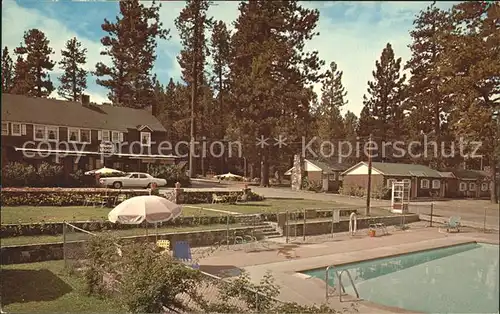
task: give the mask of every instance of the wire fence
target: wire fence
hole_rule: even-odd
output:
[[[96,235],[96,234],[78,227],[70,223],[64,221],[63,226],[63,256],[64,264],[65,268],[75,269],[83,266],[85,258],[85,254],[86,244],[90,238]]]

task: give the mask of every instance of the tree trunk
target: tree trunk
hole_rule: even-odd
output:
[[[261,160],[261,170],[260,168],[261,174],[261,179],[260,186],[264,187],[268,187],[269,185],[269,158],[267,149],[262,151]]]
[[[497,177],[498,173],[496,169],[497,169],[497,158],[496,160],[495,155],[494,153],[491,159],[491,165],[492,185],[490,196],[491,202],[495,204],[499,202],[498,196],[500,193],[500,191],[498,191],[498,186]]]

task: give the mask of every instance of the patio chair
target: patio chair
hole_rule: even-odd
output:
[[[461,217],[456,216],[452,216],[446,224],[446,228],[447,232],[450,232],[450,230],[455,230],[458,232],[460,232],[460,221]]]
[[[106,204],[106,199],[100,196],[95,196],[93,199],[93,206],[96,207],[97,207],[98,204],[100,207],[104,207]]]
[[[216,195],[218,194],[213,193],[212,196],[212,204],[217,203],[222,203],[224,201],[223,197]]]
[[[236,200],[237,204],[239,202],[247,202],[248,198],[248,194],[244,193],[242,195],[238,195]]]
[[[124,194],[119,194],[114,200],[114,204],[115,206],[119,204],[127,199],[127,196]]]
[[[186,241],[178,241],[174,243],[173,253],[173,257],[184,264],[191,267],[195,269],[199,269],[199,265],[192,259],[191,249],[189,243]]]
[[[168,240],[157,240],[156,245],[157,243],[157,246],[166,250],[167,251],[171,250],[170,249],[170,241]]]

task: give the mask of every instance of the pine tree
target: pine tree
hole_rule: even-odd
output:
[[[373,81],[368,81],[368,96],[364,95],[364,107],[360,119],[360,131],[365,137],[368,130],[373,136],[373,140],[378,143],[378,158],[382,158],[382,160],[393,160],[392,153],[389,145],[383,157],[382,144],[401,139],[404,133],[403,120],[403,111],[401,106],[404,96],[404,84],[406,77],[400,73],[401,69],[401,58],[395,59],[394,52],[390,43],[388,43],[382,52],[380,61],[376,61],[376,69],[373,73]],[[370,126],[362,125],[369,122]]]
[[[277,153],[277,146],[255,146],[255,138],[269,138],[276,137],[280,134],[295,135],[296,128],[289,129],[294,119],[302,119],[309,110],[308,105],[313,95],[307,91],[308,85],[320,79],[319,70],[323,63],[318,59],[317,52],[309,53],[303,52],[306,41],[314,37],[316,24],[319,17],[319,11],[304,8],[296,1],[279,2],[271,1],[251,1],[247,3],[241,3],[239,8],[240,14],[235,24],[236,31],[231,40],[231,48],[232,56],[230,64],[231,73],[230,78],[235,117],[233,127],[247,145],[245,151],[254,164],[258,162],[261,167],[261,185],[265,186],[269,185],[269,173],[271,161]]]
[[[64,73],[59,78],[61,84],[58,88],[58,94],[65,99],[70,100],[77,101],[87,87],[87,71],[82,67],[86,62],[86,55],[87,49],[82,47],[80,42],[75,37],[66,42],[65,49],[61,50],[62,58],[59,62]]]
[[[318,127],[319,137],[325,140],[340,139],[344,139],[345,135],[344,124],[343,118],[341,114],[341,109],[348,102],[343,99],[347,94],[342,84],[342,71],[337,70],[337,64],[334,62],[330,62],[330,69],[327,71],[325,79],[322,86],[322,93],[320,105],[318,109],[319,118],[318,121]]]
[[[436,168],[443,168],[447,162],[440,154],[444,138],[451,141],[450,134],[443,134],[449,119],[451,104],[449,94],[442,90],[444,81],[438,74],[438,61],[443,51],[443,31],[449,27],[449,19],[447,13],[437,8],[434,3],[418,15],[414,23],[415,29],[410,32],[413,41],[410,47],[413,55],[404,68],[410,70],[411,76],[409,80],[408,95],[405,108],[410,111],[408,119],[410,132],[408,140],[422,140],[422,133],[426,136],[427,140],[435,139],[438,148],[438,156],[434,156],[434,152],[420,159],[419,163],[425,163]],[[422,146],[419,153],[423,153]]]
[[[14,72],[14,68],[13,61],[9,54],[9,51],[7,46],[5,46],[2,52],[2,71],[1,73],[2,85],[1,85],[3,94],[4,93],[10,93],[11,90],[13,85]]]
[[[500,4],[496,3],[490,4],[481,1],[463,2],[455,5],[449,13],[453,26],[451,30],[442,30],[445,41],[444,50],[439,61],[439,72],[444,81],[443,89],[451,95],[454,106],[452,115],[455,122],[453,128],[457,135],[461,137],[467,142],[482,140],[481,150],[476,154],[483,154],[492,171],[499,162],[500,151],[496,151],[499,147],[498,140],[500,136],[497,123],[492,117],[494,112],[500,109],[500,49],[500,27],[498,21],[500,17]],[[496,187],[496,177],[493,170],[491,176],[493,182],[494,192]],[[491,202],[497,202],[496,194],[491,192]]]
[[[157,39],[167,39],[169,31],[162,28],[159,16],[159,6],[154,2],[146,6],[137,0],[123,0],[119,1],[120,14],[113,23],[106,19],[100,28],[109,34],[102,38],[101,42],[105,48],[100,55],[108,55],[114,64],[109,66],[101,62],[97,63],[95,74],[98,78],[97,84],[109,89],[108,97],[113,104],[127,107],[144,108],[152,105],[154,98],[154,82],[151,73],[156,57],[155,51],[157,46]]]
[[[219,21],[214,24],[210,45],[211,51],[211,56],[213,60],[213,76],[212,80],[214,88],[217,92],[218,107],[213,113],[219,117],[216,133],[219,139],[223,139],[229,116],[227,108],[225,106],[225,99],[229,71],[230,43],[230,35],[225,23],[223,21]]]
[[[30,29],[24,33],[24,43],[15,49],[15,53],[19,56],[16,66],[16,71],[13,89],[13,93],[22,94],[29,96],[40,97],[46,97],[50,95],[54,89],[53,84],[50,79],[48,72],[52,70],[55,64],[50,58],[50,55],[54,53],[52,48],[49,45],[50,41],[48,40],[43,32],[37,29]]]

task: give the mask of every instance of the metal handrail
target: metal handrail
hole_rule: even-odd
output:
[[[334,291],[338,289],[339,293],[339,298],[342,303],[342,293],[346,292],[344,285],[342,284],[341,277],[344,272],[346,272],[352,285],[358,299],[360,298],[359,293],[357,289],[350,273],[349,270],[345,269],[341,271],[340,272],[336,271],[335,272],[337,278],[338,284],[337,282],[338,287],[333,286],[334,290]],[[329,291],[330,287],[329,282],[329,272],[331,268],[335,267],[335,265],[331,265],[326,268],[325,273],[325,280],[326,288],[325,290],[326,292],[325,296],[327,303],[330,296]]]

